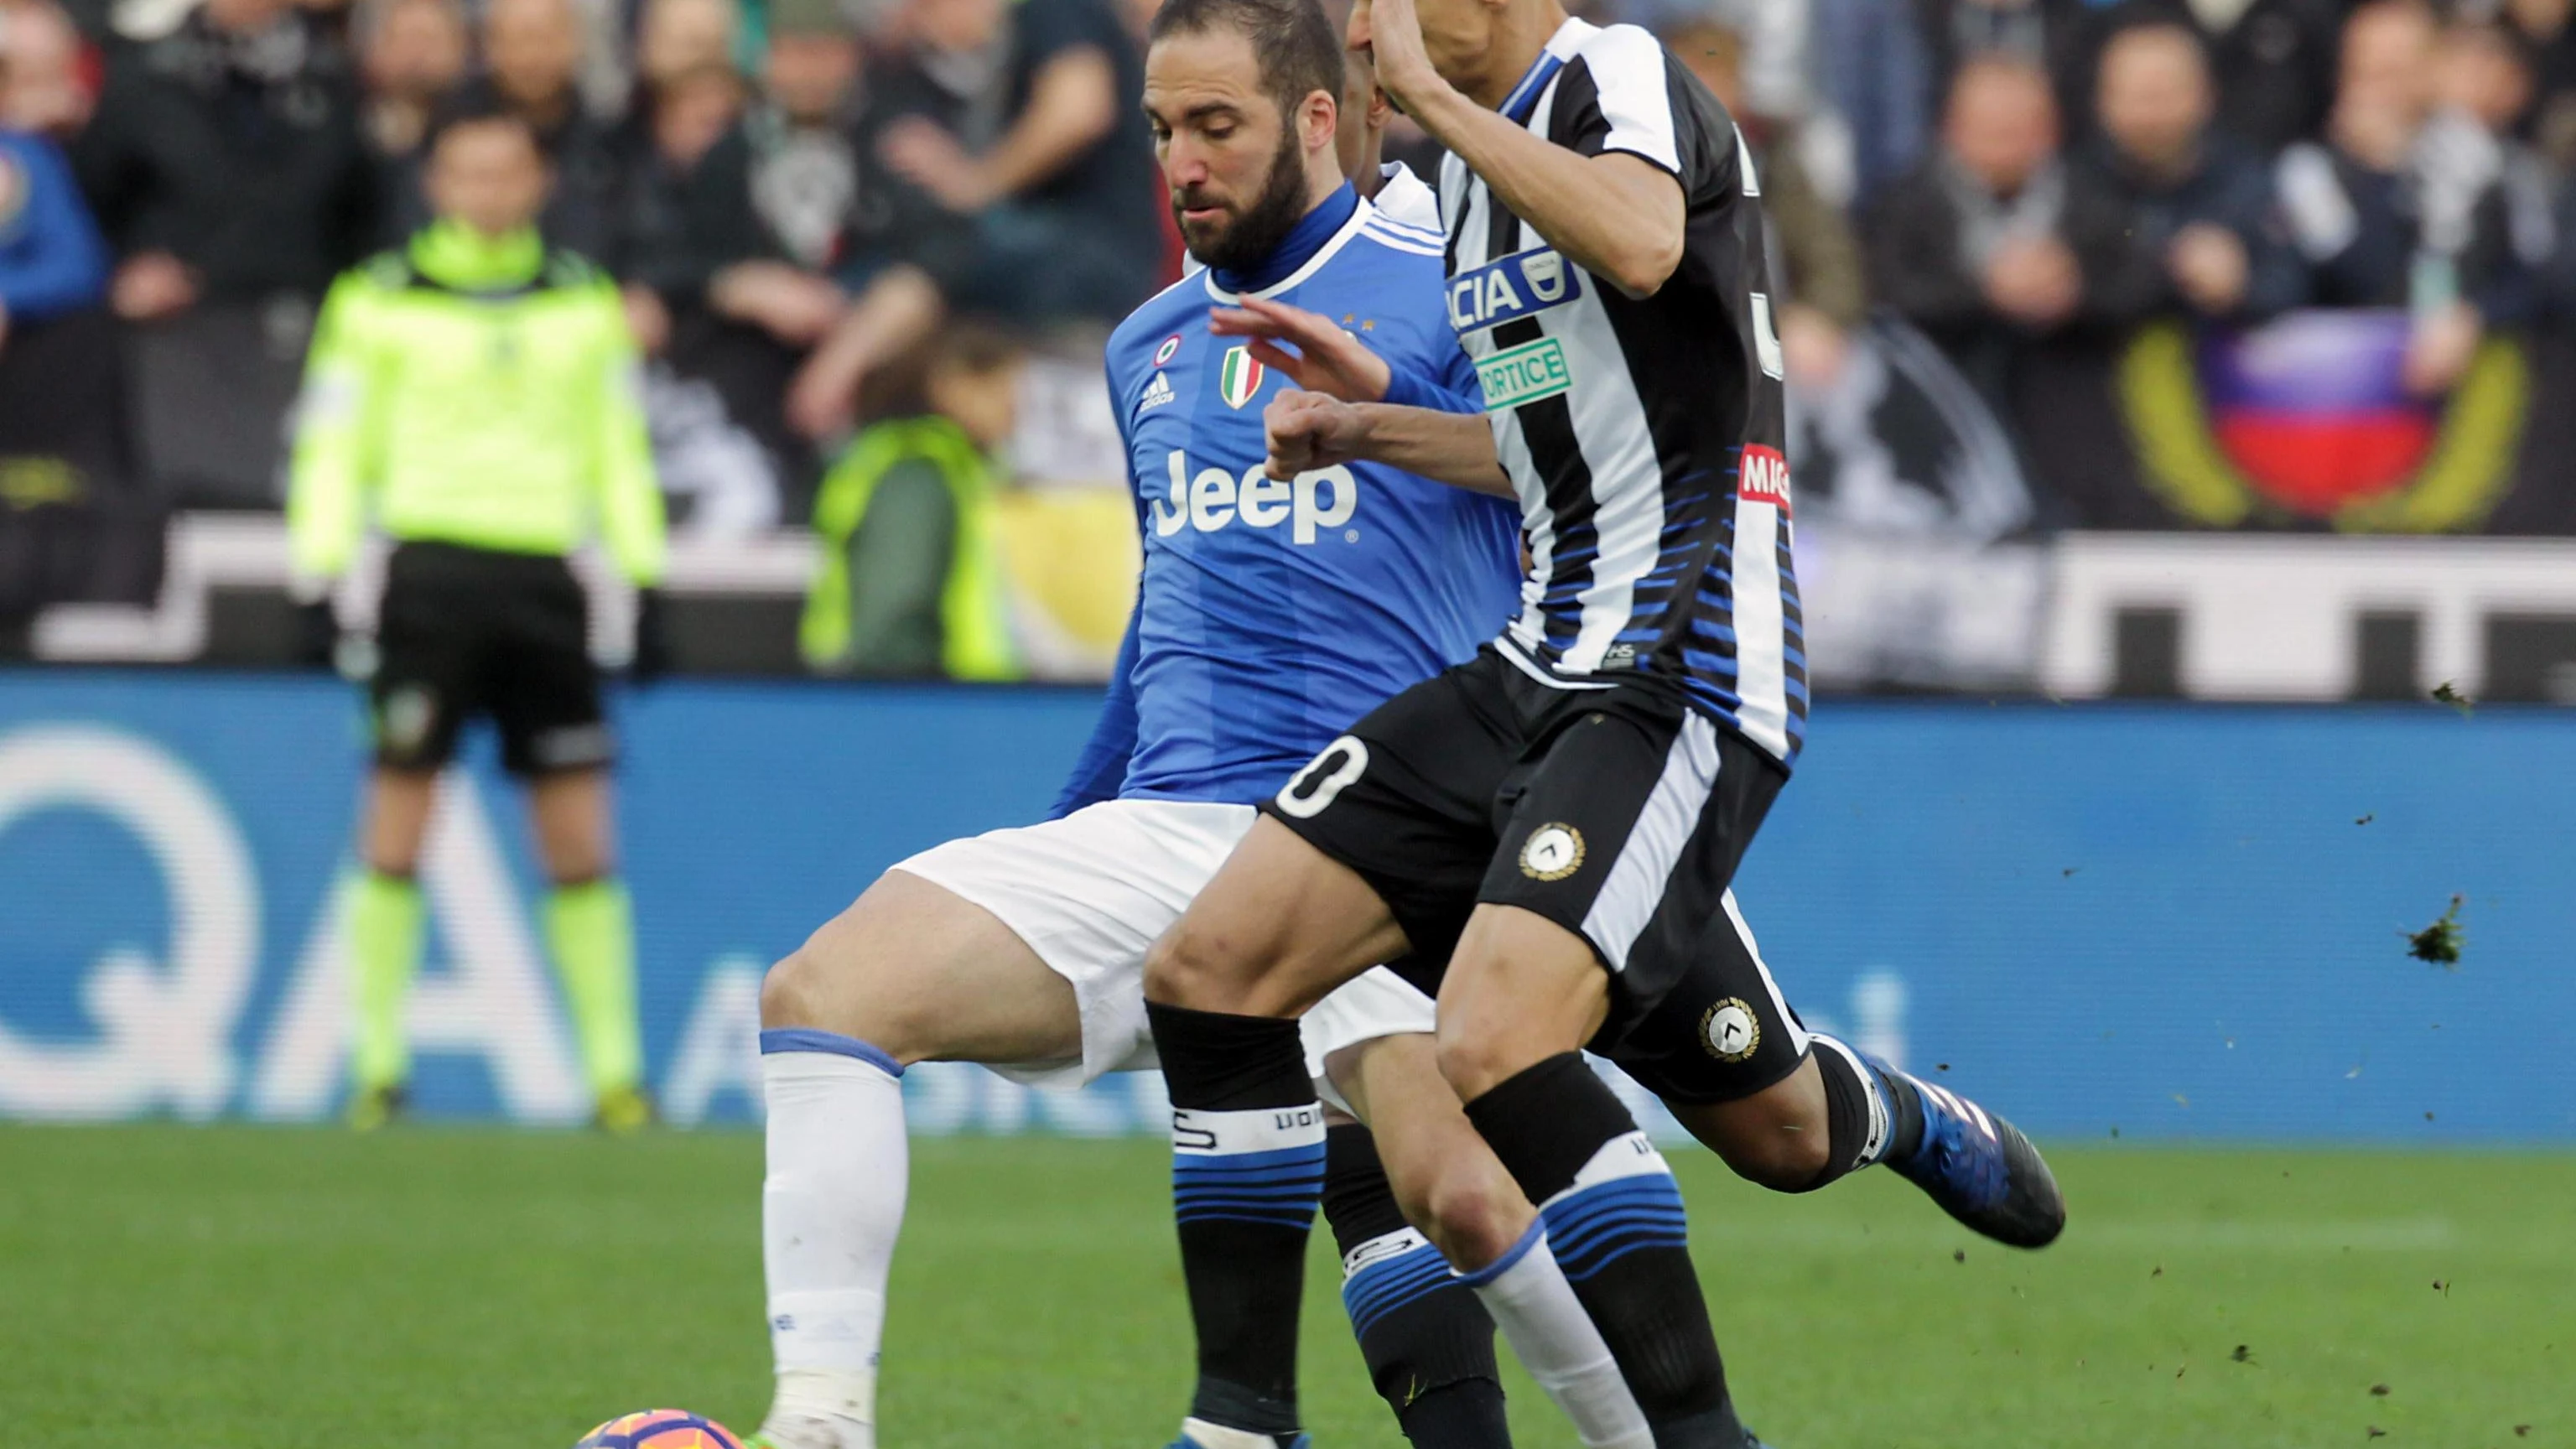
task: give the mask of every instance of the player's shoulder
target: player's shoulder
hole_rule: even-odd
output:
[[[1432,202],[1427,222],[1420,214],[1420,206],[1401,194],[1402,211],[1371,201],[1362,201],[1357,241],[1380,252],[1406,257],[1428,257],[1436,266],[1444,255],[1445,237],[1438,226],[1436,202]],[[1411,189],[1428,193],[1416,179]]]
[[[1397,227],[1406,229],[1437,244],[1445,240],[1445,225],[1438,196],[1431,187],[1403,161],[1383,165],[1378,191],[1370,200],[1382,219]]]
[[[1666,84],[1669,70],[1680,68],[1666,47],[1651,31],[1632,23],[1596,25],[1574,20],[1559,41],[1568,60],[1578,60],[1602,89],[1617,85],[1650,83],[1659,86]]]
[[[1212,304],[1206,289],[1204,271],[1193,269],[1138,306],[1113,329],[1105,348],[1105,362],[1113,375],[1123,375],[1151,361],[1156,350],[1194,318],[1202,316]]]
[[[1747,195],[1754,194],[1739,130],[1724,106],[1654,33],[1631,23],[1591,26],[1575,20],[1559,39],[1577,96],[1572,106],[1559,99],[1560,123],[1586,133],[1600,127],[1605,148],[1634,152],[1680,175],[1694,193],[1742,187]]]

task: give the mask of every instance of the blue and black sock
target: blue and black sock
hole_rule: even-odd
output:
[[[1325,1178],[1325,1128],[1295,1021],[1204,1012],[1148,1002],[1147,1012],[1173,1103],[1175,1217],[1198,1346],[1198,1378],[1190,1417],[1212,1425],[1283,1436],[1297,1430],[1296,1351],[1306,1243]]]
[[[1579,1300],[1599,1331],[1661,1449],[1741,1449],[1748,1440],[1728,1397],[1722,1362],[1687,1248],[1683,1201],[1667,1166],[1624,1107],[1578,1053],[1568,1052],[1533,1065],[1466,1104],[1467,1115],[1542,1214],[1550,1247]]]
[[[1367,1127],[1351,1124],[1329,1128],[1323,1208],[1344,1261],[1344,1303],[1373,1382],[1415,1449],[1509,1449],[1511,1441],[1495,1353],[1493,1321],[1472,1290],[1456,1279],[1444,1257],[1402,1216]]]

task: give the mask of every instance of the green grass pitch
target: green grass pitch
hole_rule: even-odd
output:
[[[2576,1156],[2059,1147],[2074,1220],[2065,1242],[2041,1255],[2009,1255],[1953,1228],[1904,1184],[1879,1172],[1811,1198],[1777,1198],[1736,1182],[1703,1153],[1674,1154],[1693,1207],[1693,1244],[1747,1417],[1785,1449],[2416,1445],[2461,1449],[2576,1445]],[[557,1449],[612,1412],[675,1403],[751,1428],[765,1404],[756,1134],[661,1135],[627,1143],[566,1135],[423,1129],[360,1139],[316,1130],[0,1128],[0,1400],[15,1443],[133,1449]],[[1188,1342],[1156,1144],[956,1140],[921,1144],[884,1365],[882,1436],[887,1449],[1157,1449],[1181,1409]],[[1307,1314],[1305,1393],[1320,1449],[1398,1444],[1349,1344],[1320,1232]],[[1574,1442],[1523,1380],[1512,1381],[1526,1446]]]

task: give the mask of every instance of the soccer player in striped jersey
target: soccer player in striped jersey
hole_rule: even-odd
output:
[[[1137,309],[1108,347],[1111,392],[1127,449],[1147,558],[1137,609],[1097,734],[1051,820],[936,847],[899,864],[768,975],[761,1008],[768,1147],[763,1229],[778,1394],[756,1440],[779,1449],[873,1449],[875,1374],[888,1275],[907,1195],[901,1072],[920,1059],[974,1060],[1041,1085],[1077,1086],[1102,1072],[1154,1064],[1140,986],[1145,952],[1254,822],[1256,805],[1355,714],[1471,651],[1510,611],[1518,540],[1504,504],[1366,463],[1279,481],[1265,478],[1262,408],[1282,382],[1210,329],[1211,308],[1249,297],[1277,297],[1342,314],[1420,376],[1417,398],[1467,407],[1476,384],[1441,310],[1439,234],[1388,219],[1344,184],[1334,152],[1341,47],[1312,0],[1169,0],[1155,19],[1146,95],[1184,235],[1207,268]],[[1320,1110],[1257,1126],[1261,1156],[1174,1174],[1192,1238],[1301,1256],[1330,1156]],[[1505,1442],[1489,1330],[1388,1349],[1385,1331],[1363,1337],[1433,1372],[1399,1405],[1408,1436],[1439,1449],[1490,1449]],[[1215,1362],[1281,1366],[1216,1376],[1292,1405],[1299,1278],[1217,1306],[1231,1331],[1210,1338]],[[1431,1000],[1389,972],[1358,981],[1314,1014],[1318,1056],[1386,1032],[1429,1033]],[[1454,1097],[1434,1073],[1380,1116],[1396,1143],[1420,1138],[1414,1103],[1438,1109],[1429,1130],[1472,1134]],[[1576,1313],[1580,1344],[1551,1386],[1601,1399],[1620,1390],[1609,1351]],[[1369,1329],[1397,1331],[1398,1297],[1370,1301]],[[1239,1444],[1213,1430],[1203,1449]]]
[[[1687,1251],[1678,1195],[1661,1160],[1578,1056],[1580,1046],[1664,1060],[1683,1080],[1753,1044],[1746,999],[1716,991],[1702,943],[1739,925],[1725,886],[1796,755],[1805,713],[1776,346],[1768,318],[1757,185],[1738,134],[1714,100],[1644,31],[1571,21],[1552,0],[1431,0],[1427,27],[1408,0],[1378,0],[1369,17],[1382,86],[1445,145],[1449,319],[1477,364],[1490,426],[1417,409],[1354,403],[1405,383],[1332,338],[1293,335],[1278,308],[1255,312],[1300,349],[1301,381],[1342,395],[1285,398],[1270,410],[1273,475],[1366,459],[1519,499],[1532,558],[1519,617],[1483,654],[1372,712],[1292,780],[1148,962],[1147,1003],[1182,1130],[1224,1135],[1239,1119],[1298,1114],[1309,1100],[1294,1017],[1352,973],[1389,959],[1440,992],[1439,1061],[1476,1127],[1539,1210],[1515,1245],[1469,1275],[1519,1344],[1515,1278],[1559,1266],[1615,1356],[1657,1446],[1744,1446]],[[2002,1240],[2035,1246],[2056,1236],[2063,1209],[2043,1162],[2010,1125],[1833,1044],[1799,1065],[1837,1110],[1829,1173],[1889,1155],[1956,1215]],[[1245,1256],[1214,1265],[1183,1231],[1191,1281],[1283,1271]],[[1225,1170],[1227,1153],[1175,1140],[1200,1174]]]

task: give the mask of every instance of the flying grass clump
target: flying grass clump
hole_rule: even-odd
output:
[[[2463,895],[2454,893],[2446,910],[2432,925],[2409,935],[2409,955],[2416,959],[2454,969],[2460,959],[2464,933],[2459,918],[2464,902]]]

